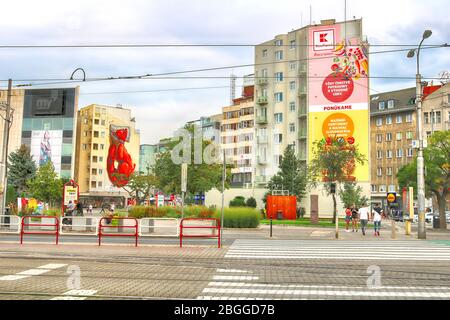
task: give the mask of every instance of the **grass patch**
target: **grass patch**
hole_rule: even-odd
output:
[[[260,223],[260,212],[254,208],[244,207],[233,207],[229,208],[224,208],[224,220],[223,227],[228,228],[257,228]],[[221,219],[221,210],[216,210],[215,218]]]

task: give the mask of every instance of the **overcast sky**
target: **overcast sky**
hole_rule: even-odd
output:
[[[344,20],[344,0],[335,1],[323,0],[310,1],[288,0],[267,1],[203,0],[127,1],[84,1],[66,2],[45,0],[35,1],[15,1],[2,2],[2,17],[0,21],[0,45],[56,44],[257,44],[271,39],[275,36],[309,24],[309,7],[312,3],[312,21],[319,23],[321,19]],[[253,63],[253,47],[193,47],[187,48],[144,48],[0,49],[0,79],[68,78],[77,67],[84,68],[88,78],[136,75]],[[171,79],[167,80],[133,80],[81,83],[79,108],[94,103],[130,107],[137,119],[137,126],[141,131],[141,143],[154,143],[167,136],[187,121],[221,112],[221,107],[229,104],[229,79]],[[372,44],[419,44],[424,29],[432,29],[433,35],[425,44],[450,43],[450,23],[448,0],[411,1],[385,0],[367,1],[347,0],[347,18],[363,18],[363,32]],[[415,77],[415,59],[406,59],[406,52],[371,55],[371,76],[398,76]],[[450,70],[450,48],[424,50],[421,56],[421,72],[424,76],[435,77],[443,70]],[[414,80],[392,80],[372,79],[370,94],[414,86]],[[252,73],[252,68],[237,68],[227,70],[189,74],[193,76],[229,76],[232,72],[239,76]],[[196,87],[226,87],[213,89],[157,92],[116,93],[126,91],[145,91]],[[382,47],[371,51],[391,49]]]

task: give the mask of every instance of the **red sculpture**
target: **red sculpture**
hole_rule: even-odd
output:
[[[124,144],[129,141],[129,131],[128,127],[119,127],[112,125],[110,127],[110,146],[108,151],[107,166],[107,170],[109,178],[112,184],[117,187],[122,187],[128,184],[130,176],[134,171],[136,165],[133,163],[130,155],[126,149]]]

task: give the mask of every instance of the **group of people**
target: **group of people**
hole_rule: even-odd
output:
[[[358,232],[358,223],[360,224],[362,233],[365,237],[366,232],[366,228],[370,217],[374,223],[374,236],[380,236],[381,223],[383,210],[381,208],[377,203],[371,213],[371,217],[369,216],[370,212],[369,207],[365,207],[357,208],[355,205],[351,207],[347,207],[345,211],[346,232],[350,232],[349,227],[351,221],[352,227],[352,232]]]

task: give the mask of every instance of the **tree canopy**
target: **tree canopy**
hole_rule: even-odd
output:
[[[53,163],[49,161],[43,165],[39,167],[35,177],[27,182],[29,188],[29,192],[31,196],[42,201],[47,202],[51,204],[62,199],[62,191],[63,185],[62,181],[58,176],[54,169]]]
[[[36,174],[37,168],[36,164],[31,155],[30,150],[26,145],[22,144],[20,148],[10,154],[8,158],[9,162],[8,167],[8,185],[13,186],[17,194],[21,195],[26,192],[28,188],[27,181],[34,178]]]

